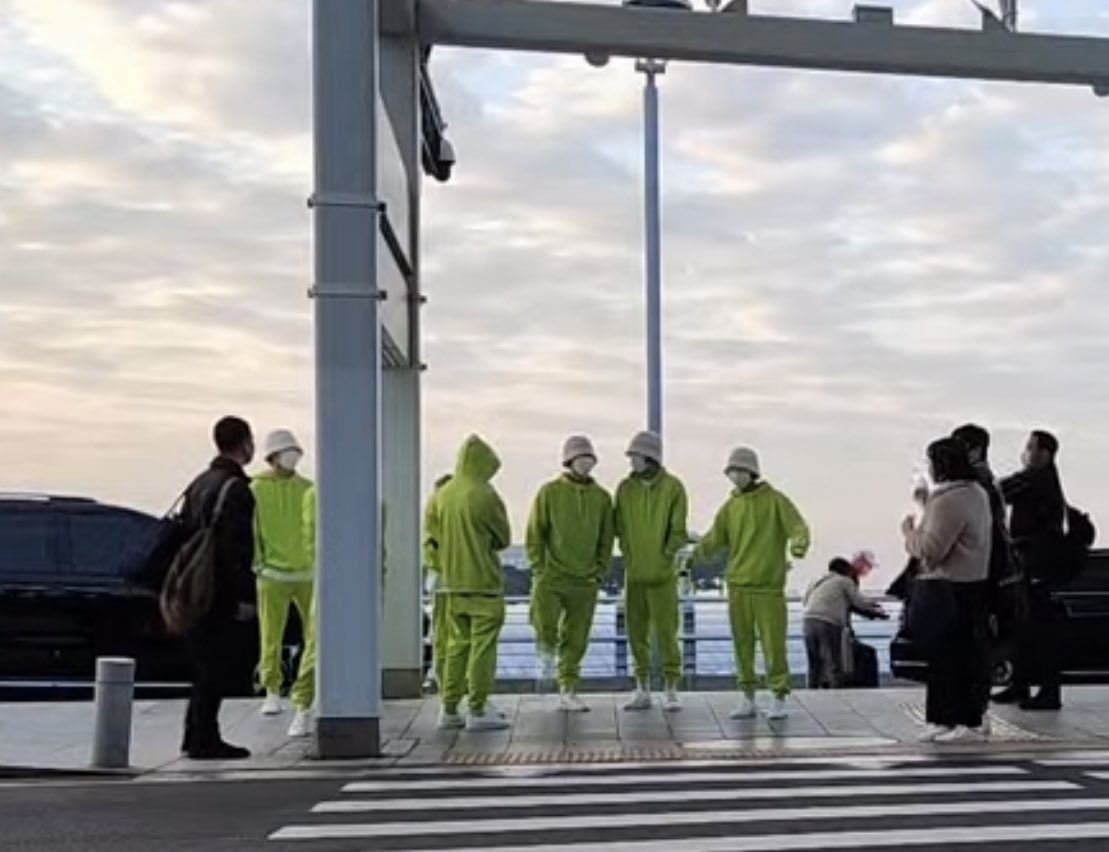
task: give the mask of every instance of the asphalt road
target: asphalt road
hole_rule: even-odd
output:
[[[310,780],[120,781],[0,785],[0,850],[47,852],[159,852],[237,850],[287,850],[291,852],[494,851],[505,852],[767,852],[828,849],[919,850],[923,852],[1109,850],[1109,754],[1040,756],[1036,761],[911,759],[896,763],[867,758],[816,762],[580,766],[562,770],[534,767],[456,771],[395,772]]]

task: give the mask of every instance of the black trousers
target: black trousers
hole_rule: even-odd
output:
[[[182,750],[187,752],[209,748],[222,742],[218,718],[222,701],[229,693],[232,685],[234,653],[234,623],[233,619],[217,618],[199,625],[185,638],[193,669],[193,683],[185,720]]]
[[[845,628],[817,619],[803,619],[803,632],[808,664],[808,689],[843,689],[846,682],[844,652],[844,636]]]
[[[956,616],[954,626],[929,660],[926,705],[926,719],[929,723],[946,727],[964,726],[977,727],[981,725],[988,705],[991,672],[987,626],[988,596],[986,583],[955,583],[954,590]]]
[[[1034,685],[1039,685],[1049,692],[1059,690],[1061,681],[1059,651],[1059,606],[1043,583],[1032,583],[1028,593],[1028,615],[1020,630],[1015,646],[1013,682],[1015,686],[1025,688]]]

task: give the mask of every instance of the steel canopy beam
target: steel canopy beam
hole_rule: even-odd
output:
[[[712,63],[972,79],[1080,85],[1109,89],[1109,38],[1010,33],[751,15],[740,11],[711,14],[544,0],[418,0],[418,33],[424,44],[523,51],[643,57]]]

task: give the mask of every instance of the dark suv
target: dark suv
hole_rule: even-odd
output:
[[[1081,573],[1064,587],[1053,593],[1060,615],[1059,634],[1061,667],[1064,683],[1109,683],[1109,613],[1109,550],[1096,550],[1091,552]],[[910,641],[899,633],[890,646],[891,670],[895,677],[920,682],[927,679],[927,663],[915,649]],[[1004,649],[999,649],[995,657],[997,682],[1004,683],[1012,671]]]
[[[93,677],[97,656],[128,656],[137,660],[136,680],[148,684],[183,684],[189,681],[189,668],[180,642],[165,634],[155,594],[128,581],[149,552],[159,528],[159,519],[136,511],[77,498],[24,496],[0,496],[0,684],[18,682],[88,683]],[[242,635],[227,652],[236,658],[235,694],[248,695],[253,691],[254,670],[258,652],[257,625],[253,622],[242,624]]]

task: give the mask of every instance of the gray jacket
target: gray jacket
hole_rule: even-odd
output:
[[[862,611],[878,611],[878,604],[861,594],[855,582],[847,577],[829,572],[813,582],[808,588],[803,598],[804,618],[818,620],[840,627],[847,627],[852,608]]]
[[[925,505],[923,519],[906,537],[906,549],[910,555],[920,560],[924,569],[921,576],[945,578],[960,584],[987,580],[991,547],[991,511],[988,497],[984,489],[976,482],[953,482],[941,484],[933,491]]]

